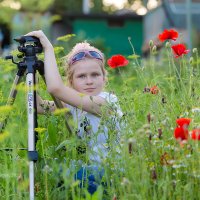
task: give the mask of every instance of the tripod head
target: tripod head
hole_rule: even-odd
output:
[[[38,53],[42,53],[43,49],[42,45],[41,45],[40,41],[37,37],[31,36],[21,36],[19,37],[14,39],[15,41],[19,43],[18,50],[18,51],[22,53],[17,55],[18,58],[23,58],[23,60],[19,62],[15,62],[12,55],[6,56],[6,59],[11,59],[13,63],[17,65],[19,70],[18,73],[18,75],[23,75],[23,74],[27,68],[28,70],[29,71],[38,70],[42,76],[43,73],[44,75],[43,62],[40,60],[38,60],[36,54]]]
[[[42,53],[42,51],[43,49],[39,39],[37,37],[31,36],[22,36],[18,38],[13,39],[17,42],[19,42],[19,44],[18,48],[19,52],[21,52],[25,54],[25,56],[33,56],[38,53]]]

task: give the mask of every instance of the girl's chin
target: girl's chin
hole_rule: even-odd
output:
[[[81,93],[83,93],[83,94],[91,96],[95,96],[99,94],[101,92],[95,91],[90,91],[92,92],[85,91]]]

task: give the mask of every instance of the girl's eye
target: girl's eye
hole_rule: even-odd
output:
[[[83,74],[81,75],[79,75],[78,78],[85,78],[87,76]]]
[[[100,75],[101,74],[95,73],[91,75],[94,77],[96,77]]]

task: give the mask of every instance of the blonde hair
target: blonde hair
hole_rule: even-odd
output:
[[[103,53],[98,49],[93,46],[92,47],[89,43],[85,41],[86,42],[77,43],[72,49],[66,56],[66,73],[68,84],[71,86],[73,75],[73,70],[72,68],[73,64],[71,64],[71,61],[74,55],[80,52],[85,50],[90,51],[95,51],[99,53],[102,56],[103,60],[101,61],[97,60],[97,62],[99,62],[103,75],[105,78],[106,80],[107,72],[105,69],[105,58]],[[88,59],[88,57],[85,58]]]

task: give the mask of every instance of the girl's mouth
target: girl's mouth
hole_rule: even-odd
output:
[[[96,89],[94,88],[88,88],[84,90],[88,92],[92,92]]]

